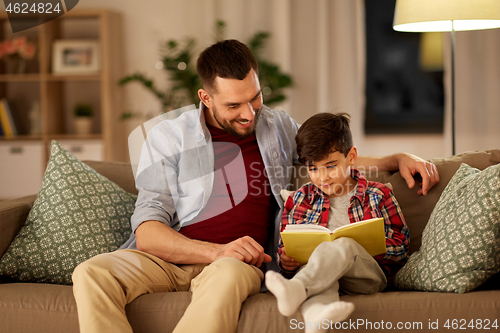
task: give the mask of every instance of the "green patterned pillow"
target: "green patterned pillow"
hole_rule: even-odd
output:
[[[463,163],[443,192],[431,215],[428,223],[423,232],[421,249],[413,254],[408,262],[397,274],[395,282],[397,288],[431,291],[453,292],[462,293],[471,291],[500,271],[500,164],[489,167],[482,172]]]
[[[130,217],[133,213],[136,196],[128,193],[63,149],[57,142],[52,141],[51,156],[43,178],[41,189],[25,224],[6,252],[0,260],[0,275],[7,276],[19,281],[64,284],[72,284],[71,275],[75,267],[80,263],[98,254],[117,250],[131,235]]]

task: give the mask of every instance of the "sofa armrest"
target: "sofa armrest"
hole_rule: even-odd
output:
[[[15,237],[23,226],[37,196],[35,195],[0,202],[0,258],[1,258]]]

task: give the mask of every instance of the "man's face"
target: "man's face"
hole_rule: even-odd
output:
[[[331,152],[324,160],[312,162],[308,165],[308,172],[312,182],[329,197],[333,197],[342,196],[350,192],[357,183],[352,178],[350,173],[351,167],[356,159],[357,155],[356,148],[353,146],[347,156],[337,151]]]
[[[254,133],[259,113],[263,103],[258,78],[253,68],[243,80],[231,79],[224,79],[216,76],[215,83],[217,90],[209,95],[206,91],[202,90],[206,95],[200,92],[200,97],[209,110],[205,114],[206,121],[213,126],[223,129],[231,135],[240,138],[246,137]]]

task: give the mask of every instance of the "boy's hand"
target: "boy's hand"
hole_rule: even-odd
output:
[[[294,271],[299,265],[300,267],[300,263],[295,261],[294,258],[286,256],[286,252],[284,248],[282,250],[282,254],[280,255],[281,265],[283,268],[284,269],[288,271]]]

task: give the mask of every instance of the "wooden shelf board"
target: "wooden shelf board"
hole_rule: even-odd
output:
[[[54,82],[79,81],[99,81],[102,79],[101,74],[92,74],[88,75],[84,74],[60,75],[48,74],[33,73],[31,74],[0,74],[0,82],[39,82],[43,81]]]
[[[39,141],[43,138],[41,136],[29,135],[16,135],[15,137],[9,138],[3,137],[5,136],[0,137],[0,141],[10,141],[8,142],[17,141]]]
[[[32,73],[34,74],[0,74],[0,82],[39,82],[41,79],[41,74],[37,73]]]
[[[101,80],[101,75],[99,74],[88,74],[90,75],[82,74],[63,75],[47,74],[49,75],[45,76],[46,80],[49,81],[54,82],[75,81],[97,81]]]
[[[102,140],[104,135],[100,134],[78,135],[76,134],[49,134],[51,135],[47,135],[47,140]]]

